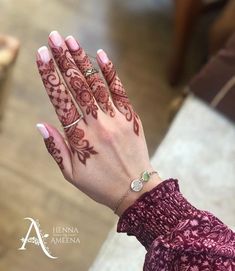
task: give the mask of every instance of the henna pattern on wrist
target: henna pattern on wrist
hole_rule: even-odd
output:
[[[139,118],[136,112],[134,111],[125,91],[123,86],[120,80],[117,75],[116,71],[112,63],[110,61],[108,64],[103,67],[102,71],[105,78],[109,86],[113,101],[119,111],[125,115],[127,121],[133,121],[133,129],[136,135],[139,135]]]
[[[112,104],[110,99],[110,95],[108,90],[104,82],[100,77],[99,74],[95,73],[87,77],[86,80],[97,102],[102,110],[106,113],[113,117],[115,116],[115,112]],[[86,70],[93,68],[93,66],[88,56],[82,48],[80,47],[78,50],[74,51],[71,50],[70,52],[75,62],[75,63],[85,77]]]
[[[71,55],[68,49],[63,49],[62,47],[54,48],[56,47],[52,48],[52,52],[55,60],[56,60],[58,67],[64,78],[67,84],[79,105],[85,108],[85,111],[87,115],[91,114],[96,120],[98,113],[97,115],[98,108],[92,95],[89,89],[89,87],[87,83],[84,79],[81,73],[79,72],[77,67],[73,60],[72,61]]]
[[[49,63],[45,63],[40,60],[37,61],[38,68],[44,85],[47,91],[49,97],[54,107],[59,119],[63,126],[67,126],[77,120],[80,116],[79,112],[77,111],[76,107],[71,98],[70,94],[67,89],[58,72],[55,67],[53,60],[51,59]],[[86,160],[93,154],[97,154],[93,146],[90,145],[89,140],[85,139],[85,135],[84,131],[76,126],[73,126],[65,130],[66,134],[73,153],[77,153],[78,158],[81,163],[86,164]]]
[[[64,169],[63,160],[63,159],[60,154],[61,154],[61,151],[57,148],[55,146],[54,137],[50,136],[50,137],[44,140],[48,151],[52,156],[62,171]]]

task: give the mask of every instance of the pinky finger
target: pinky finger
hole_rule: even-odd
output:
[[[43,138],[45,145],[48,151],[58,165],[61,171],[65,178],[69,181],[72,179],[72,169],[71,156],[70,151],[63,137],[57,129],[50,125],[45,123],[40,123],[36,125],[36,126],[39,132]]]

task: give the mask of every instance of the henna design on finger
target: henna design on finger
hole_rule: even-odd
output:
[[[58,67],[64,78],[67,84],[79,105],[84,108],[85,112],[87,115],[91,114],[96,120],[97,118],[98,113],[97,115],[98,108],[96,104],[93,96],[90,91],[86,81],[84,79],[82,75],[78,70],[77,66],[76,65],[72,59],[71,55],[68,49],[63,49],[62,47],[58,47],[58,48],[53,47],[52,50],[53,55],[55,60],[56,60]]]
[[[110,89],[110,90],[112,97],[114,103],[120,112],[125,115],[127,121],[133,121],[133,129],[136,135],[139,135],[139,118],[136,112],[134,111],[132,106],[129,100],[125,90],[120,80],[112,63],[110,61],[107,65],[103,66],[102,71],[105,78]]]
[[[100,77],[98,73],[96,73],[86,77],[86,80],[97,102],[102,110],[106,113],[113,117],[115,116],[115,112],[111,101],[109,92],[104,82]],[[75,63],[85,77],[86,70],[93,68],[93,66],[88,56],[82,48],[81,47],[77,50],[70,51],[70,52],[75,62]]]
[[[70,95],[65,85],[62,81],[60,76],[55,68],[55,65],[52,59],[47,63],[45,63],[40,60],[37,61],[38,68],[44,85],[47,91],[49,97],[54,107],[59,119],[63,126],[69,125],[71,123],[80,117],[80,115],[71,99]]]
[[[55,147],[54,137],[50,136],[50,137],[44,140],[45,142],[46,147],[48,151],[52,156],[62,171],[64,169],[63,160],[62,156],[61,155],[60,156],[61,152],[58,148]]]
[[[63,126],[67,126],[75,121],[81,117],[68,91],[66,86],[62,80],[61,77],[55,67],[53,60],[52,59],[47,63],[45,63],[40,60],[37,61],[38,68],[44,85],[47,91],[48,95]],[[86,160],[93,154],[97,154],[93,146],[90,145],[89,141],[85,138],[85,134],[83,130],[75,126],[65,130],[69,143],[74,154],[76,153],[80,162],[86,165]]]
[[[79,101],[79,104],[84,107],[86,107],[85,111],[87,115],[91,114],[96,120],[97,118],[97,112],[98,108],[94,103],[94,99],[92,96],[91,92],[87,90],[87,88],[82,79],[78,76],[73,76],[75,77],[71,77],[70,82],[71,85],[76,92],[76,100]]]

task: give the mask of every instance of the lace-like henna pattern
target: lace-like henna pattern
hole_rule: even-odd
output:
[[[37,62],[38,68],[44,85],[47,91],[49,97],[54,107],[59,119],[63,126],[67,126],[77,120],[80,116],[80,115],[76,108],[66,87],[56,69],[52,58],[48,63],[44,63],[39,60]],[[93,154],[97,154],[93,146],[90,146],[89,140],[85,139],[85,135],[83,130],[76,127],[77,126],[73,126],[65,130],[66,134],[73,153],[77,153],[79,160],[84,164],[86,164],[86,160]]]
[[[44,140],[48,151],[52,156],[62,171],[64,168],[63,163],[63,159],[60,154],[62,152],[57,148],[55,146],[54,137],[50,136],[50,137]]]
[[[91,114],[96,120],[97,118],[97,112],[98,108],[92,95],[90,92],[89,87],[84,79],[82,75],[78,70],[77,67],[72,59],[71,55],[68,49],[64,49],[61,47],[57,48],[52,48],[52,52],[55,60],[56,60],[58,67],[71,91],[79,105],[85,108],[85,111],[87,115]]]
[[[209,212],[201,211],[192,206],[183,196],[179,191],[178,180],[170,179],[165,181],[140,197],[134,204],[127,209],[119,219],[117,232],[127,232],[128,235],[135,235],[138,240],[144,245],[147,251],[143,271],[167,270],[176,271],[182,270],[193,271],[207,271],[212,270],[231,271],[235,271],[235,233]]]
[[[44,85],[47,91],[49,97],[54,107],[59,119],[63,126],[64,126],[68,125],[72,123],[80,117],[80,115],[71,99],[70,94],[69,94],[65,85],[62,81],[55,67],[53,60],[52,59],[47,63],[43,63],[41,60],[37,61],[38,68]]]
[[[110,100],[110,95],[104,82],[100,77],[99,74],[96,73],[91,75],[86,78],[88,84],[95,98],[101,109],[112,117],[114,117],[115,113],[114,109]],[[84,76],[88,69],[94,68],[88,56],[82,48],[77,49],[79,50],[74,51],[70,51],[71,54],[77,66]]]
[[[109,86],[112,97],[114,103],[121,113],[123,113],[128,121],[133,121],[133,129],[136,135],[139,135],[139,118],[135,111],[133,109],[127,96],[123,86],[120,80],[117,75],[116,71],[112,63],[110,62],[109,64],[103,67],[102,71],[107,82]]]

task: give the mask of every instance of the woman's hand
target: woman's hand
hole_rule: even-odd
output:
[[[37,55],[37,61],[38,69],[47,92],[65,132],[65,139],[57,129],[46,123],[36,125],[44,139],[47,149],[59,166],[65,178],[94,200],[107,206],[114,210],[118,202],[130,187],[131,180],[138,178],[144,170],[153,170],[150,163],[141,121],[133,109],[131,104],[111,62],[103,50],[97,51],[97,60],[107,85],[100,76],[93,68],[89,58],[76,40],[71,35],[64,40],[57,31],[53,31],[49,36],[49,45],[52,56],[46,46],[39,48]],[[151,189],[161,181],[155,174],[140,192],[132,192],[123,200],[118,211],[119,215],[143,193]]]

